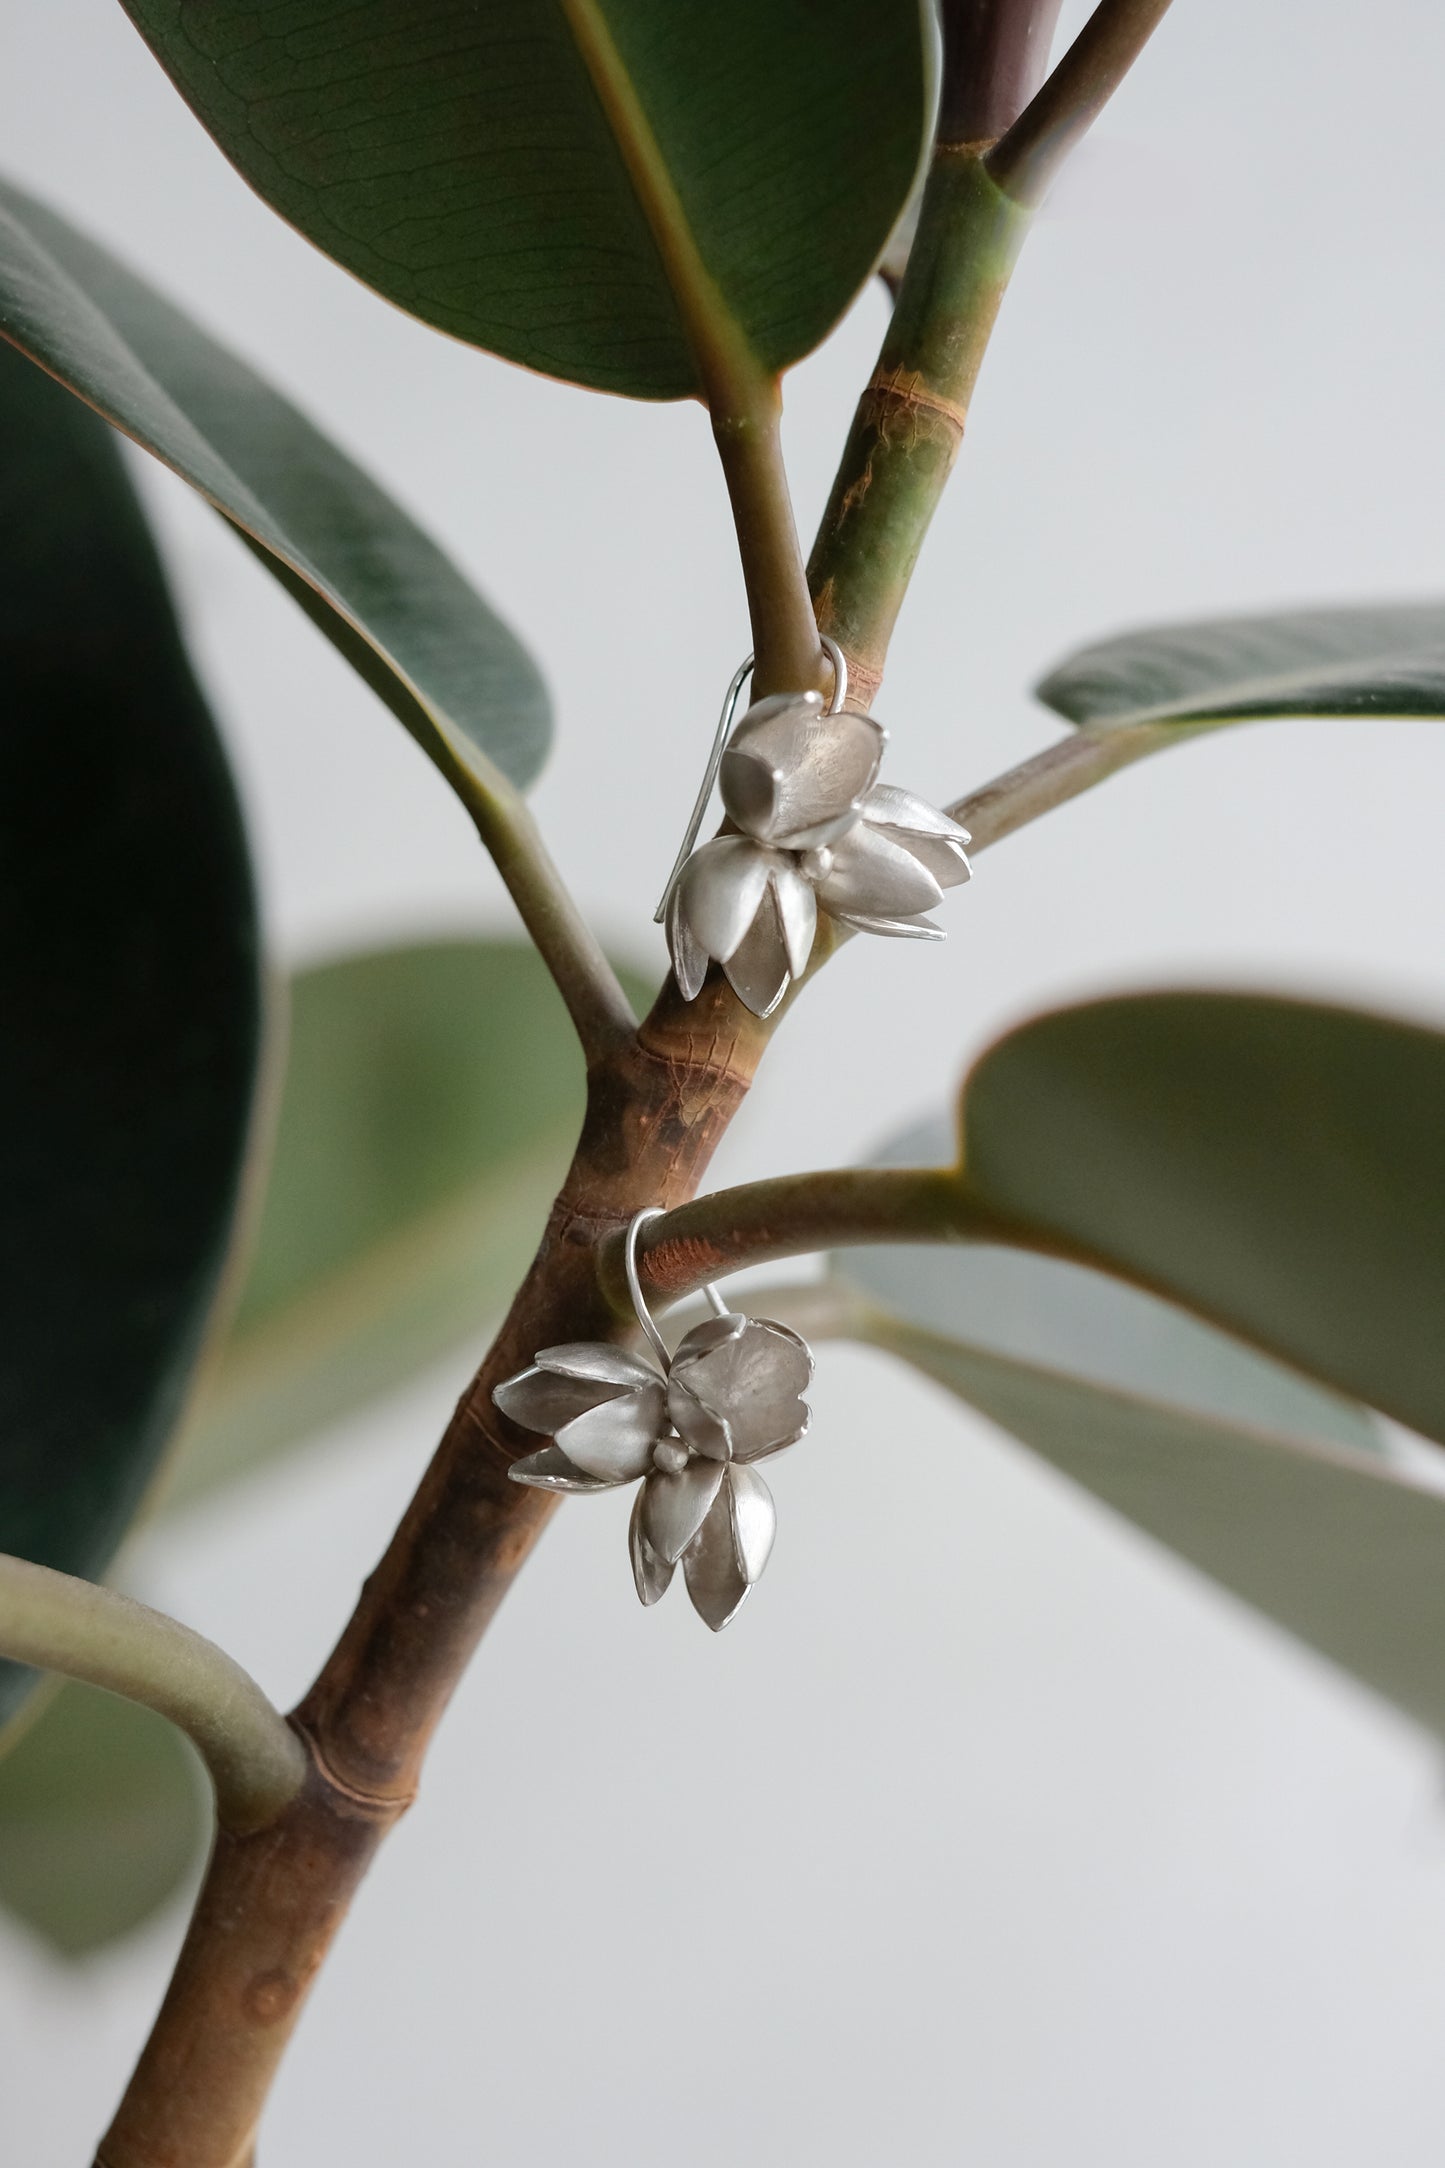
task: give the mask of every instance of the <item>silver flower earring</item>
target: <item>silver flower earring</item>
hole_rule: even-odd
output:
[[[509,1476],[520,1483],[560,1492],[594,1492],[641,1480],[628,1531],[634,1577],[640,1601],[649,1606],[665,1594],[680,1560],[693,1607],[715,1632],[729,1624],[764,1569],[774,1541],[776,1518],[771,1492],[752,1464],[800,1440],[812,1415],[802,1396],[815,1368],[807,1342],[779,1323],[730,1312],[711,1286],[704,1291],[714,1314],[687,1333],[671,1358],[642,1295],[635,1256],[639,1229],[658,1212],[645,1209],[629,1223],[625,1252],[627,1280],[635,1311],[661,1368],[607,1343],[577,1343],[541,1350],[529,1368],[494,1388],[494,1403],[523,1428],[549,1434],[555,1442],[514,1463]]]
[[[827,711],[816,691],[771,695],[751,705],[734,731],[733,718],[753,661],[749,655],[728,688],[702,787],[656,917],[666,928],[674,971],[685,1000],[696,999],[711,959],[719,962],[739,998],[759,1017],[771,1013],[810,958],[819,908],[851,929],[898,937],[943,939],[943,931],[926,915],[947,889],[970,878],[966,830],[916,795],[876,781],[888,735],[870,715],[845,711],[847,663],[835,641],[821,641],[834,667],[833,695]],[[725,808],[738,832],[694,847],[718,778]]]

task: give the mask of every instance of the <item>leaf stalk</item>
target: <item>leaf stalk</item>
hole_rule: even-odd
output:
[[[300,1792],[308,1762],[302,1742],[246,1672],[214,1644],[174,1620],[111,1590],[10,1555],[0,1555],[0,1655],[35,1668],[58,1672],[147,1706],[181,1728],[194,1743],[212,1778],[220,1826],[240,1834],[261,1829],[274,1820]]]

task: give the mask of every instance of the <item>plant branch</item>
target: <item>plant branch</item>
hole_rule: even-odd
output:
[[[305,1776],[306,1758],[301,1742],[246,1672],[215,1645],[174,1620],[116,1592],[13,1556],[0,1555],[0,1655],[35,1668],[58,1672],[150,1707],[183,1730],[196,1746],[213,1780],[220,1825],[237,1833],[260,1829],[275,1819],[297,1795]]]
[[[1103,0],[1035,97],[987,155],[985,165],[996,185],[1020,204],[1037,205],[1059,169],[1120,85],[1168,8],[1169,0]]]
[[[568,23],[628,171],[638,203],[658,249],[701,380],[731,500],[751,618],[757,692],[821,686],[825,673],[780,451],[780,393],[776,378],[762,365],[698,250],[683,203],[597,0],[562,0]]]
[[[839,642],[849,661],[850,683],[858,704],[866,705],[881,682],[888,644],[931,519],[958,453],[979,368],[1028,219],[1027,214],[988,177],[977,149],[943,145],[936,149],[898,298],[874,373],[859,403],[810,561],[809,573],[819,629]]]
[[[788,1176],[717,1191],[692,1199],[641,1228],[636,1251],[644,1294],[664,1306],[696,1291],[712,1280],[768,1261],[868,1243],[1003,1239],[1014,1230],[968,1197],[954,1169],[846,1168]],[[618,1315],[631,1315],[623,1263],[623,1236],[608,1242],[599,1262],[600,1277]]]
[[[940,0],[943,49],[937,138],[941,144],[980,146],[1001,136],[1033,97],[1045,73],[1062,0]]]
[[[558,988],[576,1030],[589,1067],[602,1060],[635,1032],[637,1019],[619,978],[566,884],[520,794],[510,789],[484,788],[450,752],[446,776],[466,806],[532,940]]]
[[[972,852],[978,853],[1143,757],[1221,726],[1213,723],[1174,724],[1138,723],[1107,729],[1079,729],[948,806],[949,815],[970,831]]]

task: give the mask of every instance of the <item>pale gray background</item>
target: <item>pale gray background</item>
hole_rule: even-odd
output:
[[[620,1500],[568,1506],[510,1599],[439,1740],[421,1802],[387,1851],[305,2019],[266,2132],[265,2168],[696,2163],[1143,2168],[1434,2168],[1445,2130],[1445,1820],[1437,1755],[1402,1722],[1187,1575],[927,1387],[857,1353],[826,1352],[813,1442],[778,1469],[782,1532],[769,1578],[731,1634],[713,1642],[680,1599],[644,1615],[629,1588]],[[1024,688],[1070,644],[1136,619],[1441,587],[1445,14],[1429,0],[1181,0],[1026,255],[983,377],[964,461],[906,609],[883,702],[896,778],[941,800],[1026,754],[1053,733]],[[536,804],[557,853],[608,938],[657,958],[650,918],[726,676],[748,641],[720,486],[701,413],[595,399],[476,356],[391,312],[275,222],[214,153],[110,0],[5,0],[0,162],[128,253],[313,410],[426,519],[546,660],[561,732]],[[1045,1000],[1172,980],[1326,990],[1429,1016],[1445,1012],[1440,832],[1445,736],[1431,726],[1283,726],[1168,754],[991,854],[950,910],[946,950],[860,941],[792,1019],[716,1171],[725,1180],[849,1157],[930,1103],[992,1032]],[[405,930],[512,926],[505,897],[426,762],[216,521],[153,469],[147,485],[253,817],[275,945],[289,959]],[[235,1651],[283,1703],[304,1685],[402,1504],[461,1380],[460,1361],[327,1441],[293,1472],[213,1510],[131,1560],[166,1604]],[[77,1973],[0,1932],[0,2154],[19,2168],[78,2168],[134,2053],[180,1932],[178,1916]],[[801,519],[810,527],[885,317],[876,291],[790,383],[788,445]]]

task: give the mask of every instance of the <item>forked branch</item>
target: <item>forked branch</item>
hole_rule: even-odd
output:
[[[1064,162],[1122,82],[1170,5],[1170,0],[1103,0],[1026,109],[985,157],[985,167],[996,185],[1021,205],[1037,205]]]

